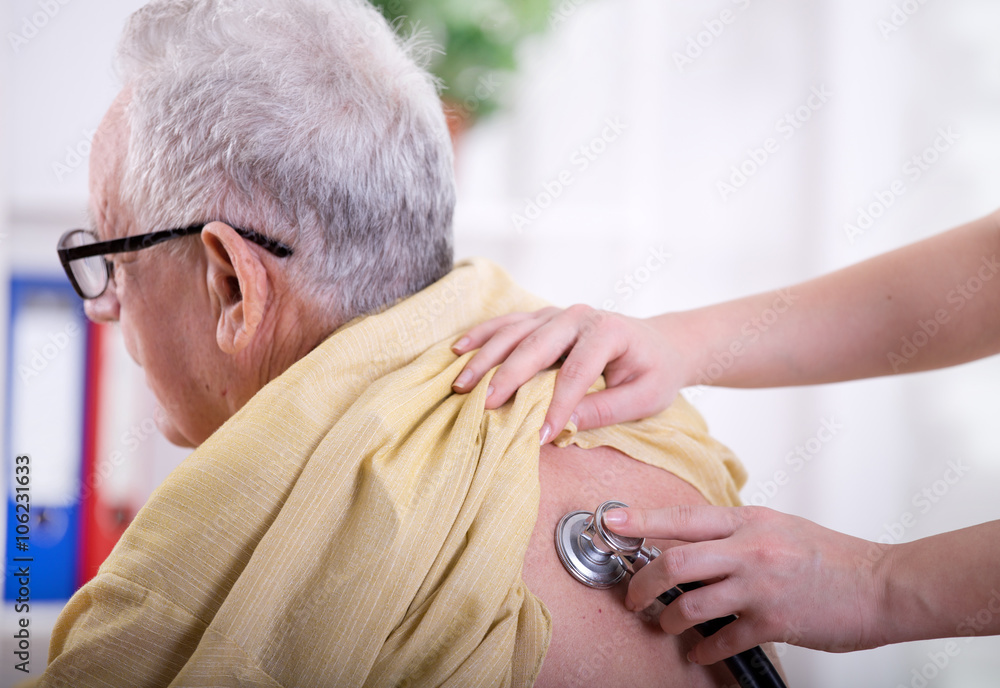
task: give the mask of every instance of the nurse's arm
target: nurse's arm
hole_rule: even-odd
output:
[[[579,428],[590,428],[650,416],[669,405],[680,388],[687,386],[769,387],[814,384],[933,369],[962,363],[1000,352],[1000,211],[968,224],[843,269],[791,287],[692,310],[640,320],[577,305],[565,310],[551,308],[529,314],[509,314],[480,324],[461,337],[453,349],[460,354],[480,348],[456,380],[455,391],[468,391],[492,368],[502,363],[490,381],[494,391],[485,404],[491,409],[502,405],[522,383],[564,356],[542,438],[551,440],[576,411]],[[603,373],[609,389],[584,397],[589,387]]]
[[[626,606],[642,610],[661,592],[683,582],[710,580],[709,585],[683,594],[660,614],[660,626],[669,633],[677,633],[706,620],[735,613],[739,618],[714,635],[699,642],[691,657],[699,663],[709,663],[767,641],[782,641],[808,648],[834,652],[852,651],[920,639],[1000,634],[1000,520],[903,544],[870,542],[827,529],[805,519],[760,507],[671,506],[658,509],[623,509],[606,512],[605,520],[613,530],[628,536],[678,539],[688,543],[669,549],[631,578]]]

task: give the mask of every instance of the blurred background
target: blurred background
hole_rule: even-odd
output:
[[[990,0],[863,0],[666,2],[662,0],[390,0],[382,5],[404,33],[426,29],[443,48],[432,67],[442,76],[455,135],[459,201],[455,222],[458,256],[484,255],[506,267],[521,284],[562,307],[579,302],[640,317],[786,286],[928,236],[996,210],[1000,196],[1000,5]],[[141,0],[9,0],[0,7],[4,38],[0,54],[0,335],[4,509],[5,612],[0,635],[9,638],[18,624],[10,568],[17,553],[12,505],[14,457],[32,457],[32,674],[44,668],[48,629],[68,595],[92,573],[150,492],[185,455],[153,430],[156,406],[113,329],[89,328],[57,262],[55,244],[63,230],[84,223],[90,137],[118,89],[110,62],[123,21]],[[755,391],[697,388],[687,391],[717,436],[742,458],[750,473],[743,500],[798,514],[857,537],[894,543],[1000,518],[999,358],[942,371],[812,388]],[[793,686],[977,687],[998,685],[1000,638],[962,640],[948,653],[943,639],[838,656],[787,647],[782,656]],[[19,676],[8,638],[3,645],[0,685]],[[949,461],[962,466],[958,480],[945,481]]]

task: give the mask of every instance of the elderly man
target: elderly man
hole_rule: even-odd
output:
[[[92,319],[120,323],[124,341],[165,411],[160,430],[173,442],[198,448],[154,493],[96,577],[70,600],[55,629],[43,685],[79,686],[630,685],[715,685],[721,674],[684,661],[685,643],[623,609],[620,591],[596,591],[580,585],[562,570],[551,541],[560,515],[613,497],[636,504],[734,503],[742,471],[726,449],[709,438],[697,413],[681,403],[652,420],[596,431],[567,430],[539,452],[538,435],[555,374],[540,377],[499,410],[484,411],[488,378],[466,397],[453,394],[450,385],[468,357],[456,358],[448,346],[469,326],[492,315],[542,306],[486,260],[453,265],[450,221],[454,199],[449,138],[433,81],[415,62],[377,12],[359,0],[155,0],[130,19],[118,54],[124,83],[95,136],[91,165],[91,229],[66,233],[59,254]]]

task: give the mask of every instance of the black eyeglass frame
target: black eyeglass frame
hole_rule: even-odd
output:
[[[94,236],[93,231],[82,229],[71,229],[64,233],[59,241],[57,251],[61,263],[74,289],[84,299],[98,298],[104,293],[110,280],[112,270],[110,261],[104,258],[105,267],[108,277],[101,292],[93,296],[86,296],[77,281],[70,264],[75,260],[116,253],[122,253],[138,251],[172,239],[200,233],[208,223],[204,223],[183,228],[165,230],[139,235],[135,235],[68,248],[60,248],[65,240],[76,231],[85,232]],[[293,255],[293,248],[254,231],[233,227],[234,231],[245,239],[257,244],[277,257],[281,258]]]

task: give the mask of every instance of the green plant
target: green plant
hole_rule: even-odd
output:
[[[550,0],[374,0],[374,4],[403,35],[426,30],[439,49],[433,56],[428,68],[443,81],[444,89],[442,96],[452,110],[461,110],[464,117],[474,119],[496,109],[500,93],[508,79],[504,76],[517,69],[516,52],[518,44],[527,36],[541,32],[547,27],[551,9]]]

